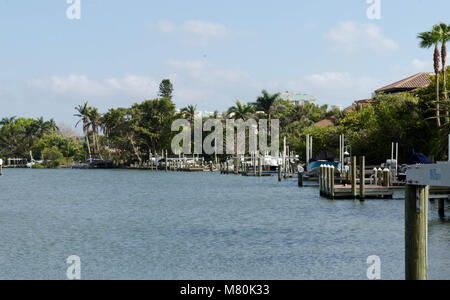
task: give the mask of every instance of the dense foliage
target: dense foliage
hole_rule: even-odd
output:
[[[345,111],[329,110],[327,105],[321,106],[309,103],[299,106],[283,100],[264,91],[253,104],[245,104],[239,101],[225,113],[221,115],[216,111],[210,118],[257,119],[280,119],[281,138],[286,136],[289,147],[304,160],[305,152],[306,135],[311,135],[314,139],[314,152],[325,149],[337,152],[339,145],[339,134],[345,134],[349,152],[355,155],[366,155],[368,163],[380,164],[390,157],[392,141],[400,144],[400,162],[405,163],[413,150],[431,156],[437,160],[446,159],[447,134],[450,133],[450,126],[446,117],[442,128],[437,128],[435,120],[435,81],[431,78],[432,83],[427,87],[412,94],[376,95],[370,104]],[[63,135],[53,120],[16,118],[5,118],[0,121],[0,157],[5,158],[14,157],[30,159],[30,150],[36,160],[43,159],[46,167],[69,166],[73,160],[82,162],[91,157],[113,160],[117,165],[144,164],[151,155],[160,154],[170,149],[171,141],[175,133],[171,131],[172,122],[179,118],[186,118],[192,125],[198,114],[196,106],[192,105],[177,111],[171,99],[172,86],[170,82],[162,82],[160,93],[171,97],[162,97],[137,103],[128,108],[112,108],[103,114],[87,103],[76,107],[76,113],[85,138]],[[324,119],[328,120],[335,126],[319,127],[314,124]],[[449,104],[444,101],[440,101],[443,109]]]

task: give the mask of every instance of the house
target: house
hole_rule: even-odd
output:
[[[426,72],[422,72],[407,78],[391,84],[381,88],[375,91],[375,94],[384,93],[389,94],[393,94],[405,92],[412,92],[420,88],[427,87],[431,82],[430,77],[433,73]]]
[[[296,93],[296,94],[289,92],[282,92],[284,93],[280,93],[279,98],[285,101],[288,101],[295,105],[301,106],[307,103],[317,104],[316,103],[316,99],[314,96],[306,94]]]
[[[374,100],[370,98],[370,99],[359,100],[354,102],[352,106],[347,107],[344,111],[346,112],[357,111],[361,109],[367,105],[371,104],[373,101]]]
[[[433,73],[426,72],[422,72],[388,85],[379,89],[374,92],[375,95],[383,93],[386,94],[394,94],[406,92],[413,92],[421,88],[427,87],[431,82],[430,77]],[[373,102],[373,99],[366,99],[360,100],[354,102],[352,106],[346,108],[345,111],[346,112],[356,111]]]

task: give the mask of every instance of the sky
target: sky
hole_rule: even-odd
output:
[[[134,103],[157,97],[159,83],[165,78],[171,79],[174,85],[174,101],[178,109],[193,103],[201,111],[224,111],[238,100],[253,103],[263,88],[272,93],[288,91],[315,95],[319,104],[349,106],[356,100],[369,98],[374,90],[419,72],[432,72],[432,50],[419,49],[416,34],[428,30],[437,22],[449,22],[450,1],[446,0],[348,0],[344,1],[326,0],[305,1],[299,0],[229,0],[225,1],[209,0],[126,0],[0,0],[0,117],[13,116],[54,118],[56,122],[72,126],[76,123],[74,107],[86,101],[104,112],[113,107],[128,107]],[[80,19],[68,18],[76,15],[77,10],[72,10],[73,1],[81,2]],[[380,1],[380,10],[371,10],[370,19],[367,11],[375,2]]]

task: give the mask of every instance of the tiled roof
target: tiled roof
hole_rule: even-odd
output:
[[[434,74],[426,72],[422,72],[402,80],[389,85],[379,89],[375,91],[376,93],[385,92],[408,91],[414,90],[428,86],[431,82],[429,77],[433,75]]]
[[[335,125],[333,121],[329,119],[326,119],[322,120],[316,123],[315,124],[316,127],[324,128],[333,126]]]
[[[365,100],[361,100],[355,101],[353,105],[346,108],[345,109],[344,111],[347,112],[356,111],[357,107],[359,107],[361,108],[367,105],[372,103],[373,101],[373,99],[363,99]]]

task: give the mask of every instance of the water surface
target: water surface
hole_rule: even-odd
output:
[[[352,201],[330,201],[319,197],[318,189],[314,187],[297,188],[295,179],[278,183],[275,177],[256,178],[206,173],[157,172],[124,170],[20,170],[6,169],[0,181],[0,279],[66,279],[67,256],[76,255],[81,257],[82,279],[362,279],[366,279],[366,257],[377,254],[382,260],[382,279],[404,279],[404,200],[397,200],[356,202]],[[429,232],[430,279],[450,279],[450,223],[439,220],[435,205],[431,204]]]

